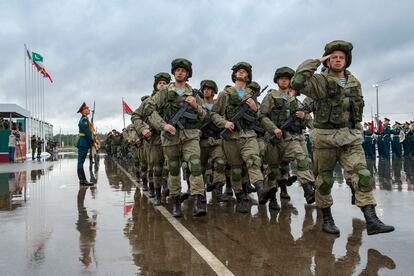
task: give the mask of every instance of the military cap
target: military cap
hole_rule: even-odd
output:
[[[353,45],[349,42],[341,40],[335,40],[330,42],[325,45],[325,51],[323,55],[324,56],[326,56],[337,50],[344,52],[346,56],[346,68],[347,68],[351,65],[352,59],[352,53]],[[326,67],[327,67],[327,60],[322,64]]]
[[[236,72],[240,69],[245,69],[248,74],[249,79],[248,83],[250,83],[252,80],[252,67],[249,63],[245,62],[240,62],[236,64],[230,69],[233,71],[232,76],[232,81],[235,82],[236,80]]]
[[[284,66],[286,67],[281,67],[277,69],[276,69],[273,80],[274,80],[275,83],[277,83],[277,79],[280,77],[288,77],[290,79],[294,76],[295,72],[294,70],[289,67]]]
[[[261,88],[259,84],[257,82],[253,81],[252,81],[247,87],[251,89],[252,90],[254,91],[252,92],[257,92],[261,90]]]
[[[390,121],[390,119],[388,118],[384,118],[384,121]]]
[[[178,68],[183,68],[188,71],[188,78],[191,78],[192,76],[192,63],[188,60],[184,58],[176,58],[178,59],[174,59],[171,64],[171,74],[174,74],[174,71]]]
[[[397,121],[394,123],[397,125],[401,125],[401,123]]]
[[[84,109],[88,107],[85,102],[83,102],[78,111],[77,112],[77,113],[81,113],[83,110]]]
[[[154,82],[153,86],[154,90],[157,90],[157,85],[159,81],[165,81],[167,84],[171,82],[171,78],[170,74],[169,74],[165,72],[160,72],[154,76]]]
[[[217,93],[218,92],[218,88],[216,83],[212,80],[202,80],[200,84],[200,89],[202,93],[205,87],[209,87],[209,88],[213,89],[214,93]]]

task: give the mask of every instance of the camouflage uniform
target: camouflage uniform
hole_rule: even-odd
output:
[[[200,156],[201,160],[201,165],[203,170],[203,174],[206,180],[208,192],[213,191],[215,188],[217,195],[217,200],[222,201],[226,200],[226,197],[222,195],[222,188],[225,182],[225,171],[226,163],[222,146],[222,140],[220,136],[220,129],[214,125],[214,124],[211,120],[210,116],[207,115],[203,123],[202,134],[200,140],[200,146],[201,152]],[[211,80],[203,80],[200,85],[201,93],[207,87],[211,88],[216,95],[218,89],[216,83]],[[210,110],[214,106],[206,103],[208,109]]]
[[[138,132],[142,134],[143,129],[149,129],[151,132],[151,137],[148,139],[144,139],[144,147],[147,147],[147,154],[149,162],[149,171],[148,169],[150,188],[150,192],[155,189],[156,205],[161,204],[161,188],[164,183],[164,194],[168,195],[169,191],[166,185],[167,183],[163,181],[163,168],[165,160],[161,144],[160,132],[153,127],[148,126],[150,125],[147,117],[144,116],[144,112],[145,106],[149,99],[149,97],[141,98],[142,102],[138,109],[133,113],[131,118],[132,122],[136,125]],[[157,93],[156,87],[159,81],[164,80],[168,84],[171,80],[170,74],[163,72],[154,75],[154,89],[152,93],[152,96]]]
[[[243,163],[245,163],[248,171],[250,182],[254,184],[258,193],[260,204],[265,204],[269,199],[271,194],[275,193],[276,189],[269,189],[263,185],[263,175],[261,169],[262,165],[262,161],[259,155],[259,148],[256,137],[256,133],[252,128],[252,123],[242,118],[239,122],[242,128],[232,131],[228,140],[223,139],[223,148],[226,159],[231,168],[231,180],[232,186],[235,191],[237,200],[237,210],[243,213],[248,212],[248,208],[244,203],[247,194],[242,189],[242,171]],[[217,101],[213,107],[211,117],[214,124],[221,128],[225,127],[226,122],[231,119],[242,106],[245,100],[253,96],[253,91],[249,88],[244,88],[244,96],[240,97],[235,87],[228,87],[219,93]],[[244,69],[249,75],[249,81],[252,76],[250,63],[241,62],[233,66],[233,73],[232,78],[235,83],[235,75],[240,69]],[[248,114],[257,119],[258,114],[248,110]]]
[[[372,194],[371,175],[367,168],[362,147],[363,138],[361,125],[364,103],[360,82],[348,71],[344,69],[346,80],[345,86],[329,69],[321,74],[314,74],[322,62],[318,59],[311,59],[304,62],[299,66],[292,80],[292,87],[315,100],[316,106],[314,125],[312,132],[312,141],[314,148],[314,160],[318,175],[316,181],[316,203],[322,210],[324,220],[323,229],[327,233],[338,234],[339,230],[335,225],[330,208],[333,203],[331,192],[333,181],[333,171],[338,160],[345,171],[351,176],[352,186],[355,191],[356,205],[360,207],[364,214],[367,224],[368,234],[374,234],[393,231],[394,227],[385,225],[376,217],[375,208],[376,202]],[[351,64],[352,57],[351,52],[353,44],[343,41],[334,41],[326,45],[324,57],[336,51],[340,51],[346,54],[346,68]]]
[[[285,93],[277,90],[271,90],[265,97],[262,102],[260,110],[261,118],[261,122],[265,129],[273,136],[275,129],[280,127],[289,117],[294,116],[295,118],[291,125],[295,126],[284,131],[282,138],[274,140],[274,145],[267,143],[266,152],[266,160],[270,167],[269,182],[269,186],[276,186],[278,182],[286,183],[288,179],[287,171],[284,176],[280,171],[280,167],[288,168],[289,162],[296,160],[297,166],[297,176],[304,190],[306,199],[308,203],[314,203],[314,197],[313,184],[315,180],[314,176],[310,168],[310,162],[301,144],[301,140],[303,136],[302,132],[305,127],[305,121],[296,117],[296,112],[301,110],[302,105],[296,98],[289,93]],[[287,67],[277,69],[275,78],[284,76],[289,77],[293,76],[294,71]]]
[[[188,162],[191,174],[189,178],[191,184],[190,191],[194,201],[194,215],[205,215],[205,209],[201,206],[201,202],[204,197],[204,184],[200,159],[199,130],[201,123],[205,118],[207,114],[207,107],[201,98],[197,95],[194,96],[191,86],[186,84],[180,96],[181,89],[177,90],[175,83],[171,83],[166,87],[149,99],[144,109],[144,114],[148,117],[150,124],[158,129],[161,133],[161,141],[164,153],[167,156],[169,169],[169,177],[168,182],[170,193],[175,199],[173,215],[178,216],[182,216],[181,207],[181,179],[180,170],[182,162]],[[188,105],[187,112],[196,115],[197,120],[187,119],[183,120],[184,129],[176,128],[176,134],[169,140],[165,138],[164,128],[167,124],[165,118],[171,118],[178,111],[188,95],[196,98],[197,106],[196,110]],[[185,59],[177,59],[172,61],[172,75],[179,68],[184,68],[187,73],[187,78],[191,77],[192,73],[191,66],[191,62]]]

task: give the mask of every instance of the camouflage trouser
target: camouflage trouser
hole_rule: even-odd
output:
[[[166,156],[168,160],[169,173],[168,178],[168,184],[171,196],[176,196],[180,194],[181,190],[181,163],[186,162],[189,166],[191,174],[189,178],[191,185],[190,189],[191,195],[199,194],[200,195],[204,195],[204,183],[202,173],[200,158],[200,154],[199,137],[187,140],[182,140],[180,144],[172,145],[163,145],[163,151]]]
[[[150,155],[151,147],[149,142],[145,141],[143,143],[144,152],[144,156],[146,164],[147,170],[146,169],[147,174],[147,178],[149,183],[153,183],[153,169],[150,162]]]
[[[263,175],[261,169],[262,165],[262,161],[259,155],[259,148],[256,137],[248,137],[250,138],[231,139],[227,140],[223,140],[223,148],[227,163],[231,166],[231,180],[232,186],[236,193],[242,190],[242,171],[243,163],[247,164],[246,165],[250,181],[250,183],[254,184],[258,181],[263,181]]]
[[[138,150],[139,170],[141,178],[144,180],[148,180],[147,175],[148,164],[147,159],[145,154],[144,145],[140,145],[138,149]]]
[[[202,169],[204,175],[213,175],[213,179],[214,183],[218,183],[225,184],[225,170],[226,164],[224,154],[223,152],[221,139],[215,140],[217,139],[210,138],[208,139],[202,139],[200,142],[200,146],[201,152],[200,156]]]
[[[333,183],[333,172],[338,160],[345,172],[345,176],[347,183],[352,185],[352,187],[355,192],[356,205],[360,207],[372,204],[375,205],[376,203],[372,193],[372,185],[371,181],[372,177],[366,167],[365,156],[361,145],[346,145],[341,147],[325,148],[314,148],[314,161],[318,173],[316,181],[316,203],[318,207],[323,208],[329,207],[334,203],[331,194],[331,190]]]
[[[297,166],[297,176],[300,183],[303,184],[311,182],[315,182],[315,178],[313,173],[310,168],[310,162],[307,155],[304,152],[299,140],[297,139],[291,139],[286,141],[282,140],[278,141],[275,146],[269,143],[267,144],[265,158],[270,170],[269,177],[269,187],[277,186],[277,180],[287,179],[289,170],[288,171],[289,162],[296,160]]]
[[[150,183],[153,179],[155,188],[157,188],[161,187],[162,183],[163,172],[164,160],[164,156],[161,144],[161,141],[160,136],[152,136],[151,139],[149,150],[149,167],[151,168],[148,172],[150,176],[152,173],[152,180],[150,179]]]

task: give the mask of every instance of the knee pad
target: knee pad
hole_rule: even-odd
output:
[[[178,176],[180,173],[180,168],[179,159],[169,159],[168,164],[169,171],[170,175],[174,176]]]
[[[325,172],[320,172],[319,174],[322,180],[322,182],[319,187],[318,189],[320,194],[323,195],[329,195],[334,182],[333,177],[333,172],[331,171],[323,171]]]
[[[279,168],[280,167],[270,167],[270,171],[269,176],[268,175],[269,180],[275,180],[281,176],[281,172]]]
[[[194,155],[192,156],[191,156],[189,161],[190,165],[189,167],[190,171],[193,176],[200,176],[202,173],[201,161],[199,157],[200,156]]]
[[[363,192],[368,192],[372,191],[372,177],[370,171],[363,165],[356,165],[354,168],[354,173],[357,174],[358,178],[358,189]]]
[[[258,155],[255,154],[250,156],[248,164],[254,169],[261,169],[262,163],[262,161],[259,155]]]
[[[296,156],[297,167],[298,171],[305,171],[309,169],[309,165],[310,165],[308,158],[304,155],[300,154]]]
[[[162,176],[163,168],[162,166],[156,165],[153,168],[153,172],[154,176],[159,177],[161,177]]]
[[[240,181],[242,177],[242,171],[241,167],[232,167],[231,170],[231,179],[235,181]]]
[[[225,170],[225,165],[226,165],[225,161],[221,158],[216,158],[214,161],[214,170],[220,173],[223,173]]]

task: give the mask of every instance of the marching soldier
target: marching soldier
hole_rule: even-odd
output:
[[[77,144],[78,152],[77,173],[79,180],[79,184],[81,185],[90,186],[94,184],[88,182],[86,178],[85,173],[83,166],[84,163],[89,150],[90,150],[91,146],[94,142],[89,126],[90,123],[88,117],[87,117],[90,113],[89,107],[84,102],[79,109],[77,113],[81,113],[82,116],[78,124],[79,130],[79,138]]]
[[[261,122],[270,135],[275,138],[272,142],[267,143],[266,152],[266,160],[270,167],[269,182],[269,186],[277,187],[277,183],[281,183],[282,190],[286,189],[287,175],[283,176],[280,171],[280,167],[287,167],[291,161],[296,160],[297,166],[297,176],[303,188],[306,201],[309,205],[315,201],[314,192],[314,186],[315,178],[310,168],[311,163],[300,142],[303,131],[306,127],[305,119],[306,113],[300,109],[302,105],[295,97],[289,93],[290,85],[290,81],[294,74],[294,70],[288,67],[281,67],[276,70],[274,77],[274,82],[278,84],[279,90],[271,90],[265,97],[262,102],[260,110],[261,118]],[[273,197],[268,207],[276,210],[280,208],[275,197]],[[294,118],[291,124],[282,131],[281,127],[292,115]]]
[[[231,132],[228,140],[223,139],[223,147],[226,160],[230,166],[231,170],[231,184],[235,192],[237,201],[236,210],[241,213],[245,213],[249,212],[248,197],[246,192],[242,188],[242,168],[244,163],[247,168],[250,182],[255,186],[260,204],[266,204],[269,199],[274,197],[276,191],[276,187],[268,188],[263,182],[263,175],[261,169],[262,165],[262,161],[259,155],[259,148],[253,127],[255,123],[243,118],[238,121],[240,128],[230,121],[237,112],[247,105],[248,106],[247,115],[251,118],[258,118],[258,107],[255,99],[252,98],[254,92],[246,86],[252,81],[252,69],[251,65],[245,62],[239,62],[232,67],[232,79],[235,85],[227,88],[219,94],[218,98],[212,109],[211,117],[214,124],[221,128],[225,128]]]
[[[169,192],[166,181],[163,181],[163,176],[164,156],[161,144],[160,132],[149,124],[148,118],[144,116],[144,112],[145,106],[149,98],[143,100],[139,107],[132,115],[131,120],[136,125],[138,133],[140,133],[148,146],[149,174],[152,173],[153,185],[150,181],[150,190],[154,190],[155,201],[155,205],[161,205],[161,188],[163,185],[164,195],[168,196]],[[154,76],[153,92],[152,96],[169,84],[171,80],[171,76],[165,72],[160,72]]]
[[[222,141],[220,135],[220,129],[211,120],[210,116],[207,116],[204,121],[201,130],[202,132],[200,142],[201,156],[201,163],[206,182],[206,188],[207,192],[215,191],[216,195],[217,201],[228,201],[227,194],[223,194],[223,188],[225,181],[225,170],[226,164],[222,146]],[[200,84],[200,89],[203,94],[203,97],[208,109],[211,110],[215,102],[214,95],[218,93],[218,88],[215,82],[211,80],[203,80]]]
[[[148,116],[150,124],[162,132],[162,136],[161,140],[164,152],[168,159],[169,175],[168,183],[170,194],[174,199],[173,216],[178,217],[182,217],[181,204],[187,196],[181,194],[181,181],[180,170],[182,161],[187,163],[191,174],[189,178],[191,185],[190,190],[193,201],[193,216],[202,216],[206,215],[206,207],[203,202],[204,196],[204,184],[200,159],[199,130],[201,123],[207,115],[207,109],[203,101],[193,90],[187,82],[192,75],[192,65],[190,61],[186,59],[180,58],[172,61],[172,65],[171,72],[174,76],[175,82],[171,83],[166,87],[149,99],[144,109],[144,115]],[[173,125],[169,122],[176,115],[178,111],[181,111],[186,108],[179,120],[180,125]]]
[[[394,231],[394,227],[384,224],[377,216],[375,210],[376,203],[372,191],[372,176],[367,168],[362,147],[363,138],[360,124],[362,120],[364,102],[360,83],[346,68],[350,66],[352,58],[352,44],[345,41],[338,40],[328,43],[325,47],[325,52],[322,58],[305,60],[298,68],[292,82],[292,87],[316,101],[316,109],[314,123],[314,128],[312,132],[312,140],[314,147],[314,161],[317,169],[316,190],[316,204],[323,212],[323,231],[333,234],[339,234],[339,230],[335,224],[331,212],[332,199],[331,190],[333,183],[333,171],[338,160],[347,174],[351,175],[352,185],[355,191],[356,205],[362,209],[367,225],[367,231],[368,235],[383,233]],[[315,74],[316,69],[323,63],[329,69],[321,74]]]

